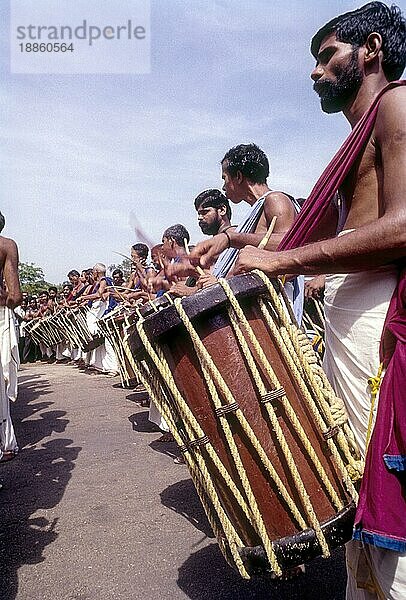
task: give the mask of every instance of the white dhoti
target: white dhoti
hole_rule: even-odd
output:
[[[157,425],[161,430],[165,432],[169,432],[169,428],[165,420],[161,414],[158,408],[154,402],[151,397],[150,401],[149,414],[149,421]]]
[[[89,358],[89,366],[90,366],[99,371],[106,373],[118,373],[119,370],[114,350],[110,342],[106,338],[103,344],[92,351]],[[87,315],[87,324],[90,332],[94,335],[98,333],[98,328],[97,323],[98,319],[102,317],[107,308],[107,301],[97,300],[92,302],[92,306]]]
[[[68,342],[64,341],[59,343],[55,346],[55,357],[58,362],[67,358],[71,359],[71,351]]]
[[[371,403],[371,391],[368,384],[368,379],[377,375],[380,363],[379,354],[380,340],[389,304],[397,282],[397,270],[391,266],[371,271],[342,275],[326,276],[325,297],[325,330],[326,348],[323,366],[329,380],[338,396],[344,400],[349,417],[349,421],[362,455],[365,456],[366,439]]]
[[[0,448],[2,452],[14,452],[18,451],[17,441],[15,435],[10,412],[10,400],[15,401],[17,397],[18,385],[18,377],[17,372],[20,364],[19,357],[17,336],[14,324],[14,319],[12,311],[8,307],[0,306],[0,361],[1,365],[0,382]]]
[[[366,439],[371,406],[371,391],[368,384],[368,379],[377,375],[380,362],[379,355],[380,340],[389,304],[397,282],[397,271],[392,265],[371,271],[342,275],[327,276],[325,291],[326,349],[323,367],[337,395],[344,400],[349,418],[349,422],[363,457],[366,452]],[[346,546],[348,580],[347,587],[347,600],[400,600],[406,598],[406,556],[386,549],[376,547],[351,540]]]

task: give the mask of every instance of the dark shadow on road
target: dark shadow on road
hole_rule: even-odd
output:
[[[177,445],[175,442],[165,442],[159,441],[159,438],[149,444],[150,448],[159,453],[164,454],[168,456],[173,459],[178,457],[181,454]],[[185,468],[184,465],[179,465],[180,468]],[[162,432],[161,433],[162,436]]]
[[[195,488],[191,479],[186,479],[169,486],[164,490],[160,494],[162,504],[184,517],[207,537],[211,538],[215,537],[213,533]]]
[[[268,577],[244,580],[227,564],[222,556],[217,544],[211,544],[192,554],[180,568],[177,583],[180,589],[192,600],[212,600],[221,598],[221,600],[314,600],[320,598],[327,600],[345,600],[345,570],[342,550],[336,551],[331,559],[319,559],[306,566],[306,573],[293,580],[284,582],[275,581]]]
[[[137,432],[144,433],[152,433],[159,432],[160,430],[157,425],[148,420],[149,411],[145,411],[141,412],[135,413],[128,417],[128,419],[132,424],[132,429]]]
[[[62,498],[81,448],[71,446],[72,439],[59,438],[43,441],[54,433],[63,433],[69,422],[64,411],[48,410],[54,402],[42,399],[53,392],[44,374],[29,374],[25,369],[19,379],[20,383],[19,396],[12,412],[20,453],[14,460],[0,465],[0,479],[3,485],[0,496],[0,600],[14,600],[18,592],[18,569],[25,564],[35,564],[44,561],[43,550],[57,538],[57,520],[50,521],[42,516],[34,516],[37,511],[54,507]]]

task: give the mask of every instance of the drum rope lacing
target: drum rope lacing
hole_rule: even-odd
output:
[[[261,309],[268,325],[286,361],[294,374],[307,402],[313,413],[319,427],[327,439],[328,446],[335,460],[341,471],[348,490],[355,502],[358,502],[358,494],[351,482],[362,478],[363,464],[353,434],[348,424],[348,418],[343,400],[336,396],[323,370],[319,365],[317,357],[306,334],[289,321],[271,282],[263,272],[257,270],[253,272],[260,277],[266,286],[272,301],[272,307],[277,313],[280,323],[280,334],[263,300],[260,300]],[[328,434],[335,426],[339,427],[336,437],[337,443],[348,464],[344,465],[336,446]],[[290,303],[286,298],[284,288],[280,285],[280,293],[285,299],[285,304],[290,308]],[[330,426],[326,429],[323,417]],[[312,394],[314,394],[318,407],[315,403]],[[306,379],[309,385],[306,387]]]
[[[263,273],[257,272],[265,284],[271,297],[272,307],[282,325],[280,335],[264,300],[259,299],[261,310],[274,338],[297,381],[321,431],[325,434],[326,441],[335,460],[339,467],[351,496],[356,500],[357,493],[348,475],[348,470],[356,465],[342,432],[339,427],[336,436],[345,457],[351,464],[346,468],[331,437],[337,425],[331,405],[335,398],[322,371],[316,373],[312,372],[318,365],[312,346],[301,338],[301,333],[290,323],[285,310],[292,317],[289,303],[282,305],[272,284]],[[282,403],[291,422],[314,464],[325,487],[337,509],[342,508],[343,504],[332,486],[291,405],[273,371],[227,281],[219,281],[233,307],[229,309],[230,321],[248,362],[261,399],[269,399],[269,393],[264,384],[240,325],[244,328],[260,362]],[[180,299],[176,299],[174,304],[181,319],[192,338],[215,408],[220,409],[224,406],[219,399],[217,387],[227,401],[227,405],[234,404],[233,409],[244,430],[271,476],[298,524],[304,529],[307,525],[238,406],[235,400],[183,309]],[[194,460],[189,452],[185,452],[185,458],[211,523],[220,543],[223,539],[217,520],[223,528],[235,564],[243,577],[249,577],[237,551],[241,540],[219,501],[214,484],[205,464],[200,450],[194,453]],[[233,494],[237,493],[237,500],[261,538],[269,561],[274,572],[280,574],[281,570],[254,497],[229,425],[227,415],[220,418],[232,457],[237,467],[248,502],[249,508],[210,443],[203,446]],[[145,334],[142,319],[135,325],[145,347],[175,400],[189,440],[201,438],[204,434],[176,385],[162,351],[158,346],[155,350]],[[329,549],[305,488],[281,429],[271,402],[266,402],[265,407],[287,461],[310,524],[314,529],[324,556],[329,556]],[[127,357],[151,396],[159,407],[168,423],[177,443],[185,449],[191,449],[190,444],[184,440],[172,416],[173,405],[165,402],[162,387],[150,374],[143,373],[133,357],[126,338],[124,344]],[[306,386],[306,378],[317,396],[318,408]],[[339,413],[339,425],[345,427],[346,415],[344,410]],[[320,414],[319,410],[323,412],[328,428]],[[216,518],[211,514],[214,507]],[[321,385],[323,392],[317,388]]]
[[[224,555],[227,556],[227,548],[224,544],[223,539],[225,535],[235,565],[243,578],[249,579],[249,575],[238,552],[243,543],[226,513],[222,505],[203,456],[200,451],[193,454],[186,452],[184,456],[198,493],[217,539]],[[203,431],[178,390],[168,366],[163,356],[159,356],[145,334],[142,325],[142,321],[138,321],[136,327],[149,355],[160,373],[178,405],[188,437],[192,439],[203,437]],[[152,400],[157,404],[172,433],[177,444],[181,447],[185,442],[173,417],[173,406],[169,406],[166,395],[160,386],[151,375],[134,360],[128,345],[128,339],[124,339],[129,361],[150,395]],[[242,509],[249,519],[250,510],[246,502],[212,447],[210,443],[205,446],[205,450],[217,468],[225,483],[230,489]]]

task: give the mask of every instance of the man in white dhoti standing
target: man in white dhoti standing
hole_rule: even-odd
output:
[[[87,314],[87,324],[91,334],[98,335],[98,320],[115,306],[116,302],[111,298],[107,288],[112,285],[111,279],[106,276],[106,266],[101,263],[97,263],[93,268],[94,285],[89,294],[81,296],[81,301],[88,301],[90,305],[90,309]],[[104,342],[90,353],[88,364],[91,370],[114,377],[118,375],[118,366],[113,347],[106,337]]]
[[[22,297],[18,275],[18,249],[16,244],[13,240],[0,236],[0,360],[0,460],[7,460],[11,458],[18,452],[18,448],[10,413],[10,400],[15,400],[17,395],[17,371],[19,364],[18,346],[12,311],[21,301]]]
[[[406,444],[405,389],[406,272],[404,268],[406,257],[406,86],[404,81],[395,81],[402,75],[406,60],[406,24],[399,8],[372,1],[359,9],[333,19],[313,37],[311,51],[317,62],[311,76],[323,110],[329,113],[342,111],[352,127],[352,132],[316,184],[296,224],[283,241],[279,252],[269,252],[250,247],[241,250],[236,269],[239,273],[258,267],[271,276],[283,274],[327,274],[325,298],[326,318],[326,351],[325,368],[336,393],[345,400],[350,422],[362,452],[366,454],[366,464],[355,521],[353,540],[347,544],[347,600],[403,600],[406,596],[406,496],[405,483],[406,455],[402,450]],[[379,363],[379,345],[389,305],[384,341],[381,355],[387,370],[382,382],[375,426],[368,446],[369,413],[373,414],[369,381],[376,382]],[[331,199],[338,186],[340,196],[339,207],[333,207]]]

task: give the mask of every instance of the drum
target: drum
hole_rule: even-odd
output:
[[[39,332],[40,324],[40,319],[36,318],[37,319],[31,319],[33,320],[27,322],[25,328],[26,335],[30,336],[34,342],[38,344],[42,342],[43,344],[43,340],[40,330]]]
[[[314,349],[320,356],[324,356],[325,323],[324,308],[322,300],[310,297],[305,300],[302,324],[312,344]]]
[[[128,329],[126,348],[134,369],[161,411],[182,451],[199,495],[225,558],[246,579],[260,569],[279,575],[285,570],[321,555],[327,557],[333,548],[343,544],[351,538],[357,491],[353,482],[361,477],[361,462],[347,423],[343,403],[333,394],[306,335],[295,325],[289,303],[278,280],[270,281],[260,271],[225,280],[182,300],[159,299],[159,305],[150,302],[140,310],[141,318]]]
[[[82,306],[75,308],[68,308],[64,309],[64,321],[66,330],[68,331],[69,341],[72,347],[79,347],[84,352],[90,352],[102,344],[105,337],[97,333],[91,334],[86,317],[87,315],[88,309]]]
[[[136,387],[139,381],[130,363],[126,354],[123,342],[126,334],[126,328],[135,322],[138,318],[138,314],[134,311],[119,305],[112,311],[101,317],[98,321],[98,328],[101,334],[109,340],[114,350],[119,368],[120,376],[123,387],[130,388]]]

